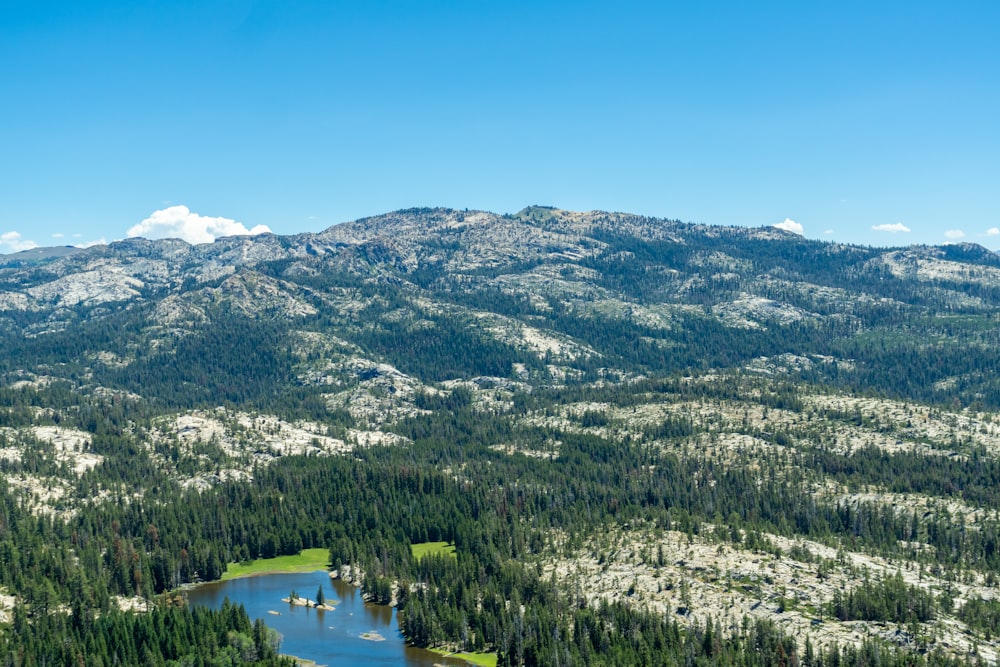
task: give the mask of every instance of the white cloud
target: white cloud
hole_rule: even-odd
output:
[[[832,229],[826,229],[828,230],[824,230],[823,233],[825,235],[832,235],[834,234],[834,230]]]
[[[986,230],[985,235],[988,236],[995,236],[1000,235],[1000,228],[996,227],[993,227]]]
[[[875,225],[871,228],[876,231],[881,231],[893,233],[898,233],[903,232],[907,233],[912,230],[901,223],[892,223],[890,224],[883,224]]]
[[[952,229],[944,232],[944,236],[949,239],[954,240],[960,239],[966,236],[965,235],[964,231],[956,229]]]
[[[17,252],[34,248],[39,246],[34,241],[22,239],[21,234],[15,231],[0,233],[0,252],[10,253],[11,252]]]
[[[107,245],[107,241],[104,237],[100,238],[101,239],[85,242],[73,244],[76,248],[88,248],[93,246],[102,245]]]
[[[58,233],[54,233],[50,236],[55,239],[60,239],[64,237],[64,233],[60,233],[56,232]]]
[[[801,224],[787,217],[783,222],[774,224],[773,227],[799,235],[803,235],[804,230]]]
[[[260,224],[249,230],[241,223],[229,218],[203,216],[192,212],[186,206],[178,205],[156,211],[140,223],[130,228],[127,233],[128,237],[140,236],[153,239],[168,238],[179,238],[193,244],[214,242],[216,238],[223,236],[244,235],[254,235],[271,232],[268,227]]]

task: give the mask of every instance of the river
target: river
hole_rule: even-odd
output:
[[[311,573],[277,574],[262,575],[203,584],[185,591],[190,604],[220,608],[224,599],[243,604],[252,619],[259,618],[282,635],[280,652],[313,661],[321,665],[355,667],[371,667],[404,665],[408,667],[431,667],[435,665],[457,665],[468,667],[469,663],[406,645],[398,629],[395,608],[365,603],[356,587],[330,578],[325,570]],[[321,585],[328,604],[337,599],[335,611],[325,611],[290,605],[281,601],[294,591],[301,597],[315,599],[317,591]],[[384,636],[384,641],[373,641],[362,638],[363,634]]]

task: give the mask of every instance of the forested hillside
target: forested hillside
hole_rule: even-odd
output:
[[[398,605],[403,633],[413,645],[495,652],[501,665],[540,664],[958,664],[997,661],[1000,626],[1000,256],[973,244],[881,249],[816,242],[774,229],[720,228],[620,214],[531,207],[515,215],[418,208],[336,226],[317,234],[225,238],[205,245],[135,239],[79,251],[0,257],[0,515],[1,658],[8,664],[74,664],[78,655],[101,655],[103,664],[187,664],[178,637],[193,637],[207,664],[279,664],[273,640],[238,607],[215,614],[167,606],[167,593],[186,583],[218,579],[228,564],[324,547],[334,570],[352,573],[371,600]],[[455,556],[413,557],[411,544],[454,543]]]

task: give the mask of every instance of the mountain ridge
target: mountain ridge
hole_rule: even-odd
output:
[[[692,369],[744,367],[756,356],[792,355],[836,358],[854,369],[852,376],[798,375],[810,381],[831,381],[858,389],[889,386],[872,341],[881,336],[897,341],[890,353],[915,357],[959,355],[963,347],[986,370],[998,363],[989,323],[1000,302],[1000,257],[975,244],[875,248],[811,240],[774,228],[716,227],[620,213],[574,212],[535,206],[509,215],[441,208],[407,209],[336,225],[315,233],[227,237],[196,246],[177,239],[126,239],[33,264],[0,265],[0,329],[12,342],[114,317],[129,321],[135,336],[167,342],[162,331],[196,333],[221,312],[314,328],[322,321],[365,350],[372,363],[395,363],[394,336],[426,336],[433,347],[439,330],[495,346],[507,370],[488,373],[515,379],[531,367],[535,383],[593,371],[593,364],[571,355],[552,365],[560,350],[588,350],[628,373],[661,373]],[[985,374],[962,369],[959,401],[1000,403],[1000,386]],[[906,393],[925,401],[937,394],[910,381]],[[911,335],[916,326],[926,327],[929,338]],[[957,375],[942,373],[930,386]],[[956,331],[954,316],[968,320]],[[452,365],[437,352],[436,364]]]
[[[562,242],[564,250],[578,250],[580,240],[593,241],[593,233],[630,236],[647,241],[674,241],[682,245],[689,236],[816,244],[830,252],[863,252],[875,255],[902,253],[917,257],[962,253],[962,259],[1000,264],[994,252],[975,244],[875,248],[809,239],[772,227],[710,226],[629,214],[598,211],[579,213],[532,205],[515,214],[500,215],[483,211],[461,211],[445,208],[421,208],[407,209],[333,225],[319,232],[304,232],[295,234],[221,237],[212,243],[192,245],[178,239],[153,240],[132,238],[83,249],[70,246],[39,249],[8,255],[0,268],[7,284],[16,283],[11,274],[17,270],[38,269],[56,263],[51,274],[66,276],[74,264],[98,262],[102,258],[110,261],[146,258],[175,261],[227,263],[232,266],[251,266],[262,262],[334,254],[351,247],[372,253],[377,261],[384,252],[388,258],[402,243],[411,254],[399,268],[415,269],[414,261],[434,262],[437,254],[427,252],[420,240],[427,236],[446,236],[454,243],[458,238],[477,233],[485,238],[472,239],[471,250],[489,257],[485,243],[502,241],[509,256],[493,258],[495,266],[518,257],[514,243],[534,241],[532,258],[554,253],[555,248],[547,247],[540,253],[539,242]],[[29,256],[35,259],[29,267],[10,266]],[[412,256],[415,248],[425,249],[422,257]],[[541,229],[541,233],[526,239],[526,232]],[[449,247],[437,247],[438,254],[448,255]],[[405,260],[397,250],[393,261]],[[502,230],[508,238],[497,237]]]

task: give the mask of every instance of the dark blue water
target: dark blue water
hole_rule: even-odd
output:
[[[321,665],[377,667],[403,665],[410,667],[430,667],[434,665],[456,665],[469,666],[467,662],[447,658],[427,651],[406,646],[398,628],[395,610],[391,607],[366,604],[355,587],[329,578],[326,571],[308,573],[264,575],[203,584],[187,591],[189,604],[219,608],[227,596],[231,602],[243,604],[252,619],[259,618],[282,635],[281,652],[314,661]],[[320,585],[328,602],[339,600],[334,611],[322,611],[282,603],[293,590],[301,597],[314,599]],[[386,641],[371,641],[361,638],[362,633],[379,633]]]

